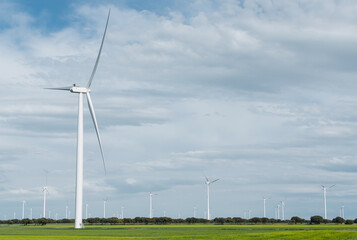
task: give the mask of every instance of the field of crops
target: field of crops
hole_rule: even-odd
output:
[[[17,225],[9,226],[3,224],[0,228],[0,239],[82,239],[120,239],[124,240],[147,239],[180,239],[184,240],[189,239],[213,239],[217,240],[242,239],[334,239],[357,239],[357,225],[166,225],[162,226],[152,225],[142,225],[112,226],[108,225],[100,226],[86,226],[86,228],[81,230],[74,230],[72,225],[25,226]]]

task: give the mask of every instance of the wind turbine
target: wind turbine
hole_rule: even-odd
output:
[[[106,204],[108,200],[108,198],[106,198],[103,203],[103,218],[106,218]]]
[[[24,219],[25,211],[25,205],[26,201],[24,199],[22,202],[22,219]]]
[[[277,219],[280,219],[280,205],[278,202],[277,209]]]
[[[341,208],[341,216],[344,220],[344,205],[342,205]]]
[[[210,180],[206,177],[205,176],[206,181],[205,183],[207,186],[207,220],[210,220],[210,184],[211,184],[219,180],[220,179],[216,179],[212,181],[208,181]]]
[[[264,206],[263,211],[263,217],[266,218],[266,200],[272,199],[270,198],[263,197],[263,208]]]
[[[154,194],[151,192],[149,193],[150,201],[150,209],[149,218],[152,218],[153,216],[152,201],[152,199],[153,195],[157,195],[159,194]]]
[[[52,90],[60,90],[69,91],[78,94],[78,121],[77,144],[77,148],[76,171],[76,186],[75,201],[76,199],[75,208],[75,228],[77,229],[85,227],[82,222],[83,188],[83,94],[86,94],[89,109],[95,128],[103,162],[104,168],[105,171],[105,164],[102,146],[100,137],[96,118],[90,94],[90,88],[95,74],[97,69],[100,58],[103,45],[104,42],[110,15],[110,10],[109,10],[106,22],[105,28],[100,47],[96,61],[90,77],[86,87],[80,87],[75,85],[68,87],[46,88]]]
[[[329,187],[328,188],[323,185],[321,185],[323,190],[324,198],[324,219],[327,219],[327,208],[326,197],[326,193],[327,189],[329,189],[335,186],[337,184],[333,184],[335,185],[332,185]]]
[[[46,194],[48,193],[48,189],[46,186],[42,188],[43,194],[43,218],[46,218]]]
[[[282,220],[285,220],[285,212],[284,214],[285,209],[285,205],[284,201],[281,201],[281,208],[282,214],[281,212],[282,216]]]

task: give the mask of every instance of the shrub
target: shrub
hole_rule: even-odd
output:
[[[345,222],[345,220],[344,219],[340,217],[335,217],[337,218],[332,219],[332,223],[341,224]]]
[[[295,216],[294,216],[291,218],[291,222],[296,224],[297,223],[304,223],[305,221],[306,220],[299,217]]]
[[[352,220],[347,220],[346,219],[345,224],[349,224],[349,225],[354,223],[354,221]]]
[[[315,215],[317,216],[312,216],[310,219],[311,224],[320,224],[324,222],[324,219],[320,216]]]

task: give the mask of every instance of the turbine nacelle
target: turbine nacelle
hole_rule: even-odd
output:
[[[91,91],[90,90],[90,89],[85,87],[81,87],[73,86],[74,87],[70,88],[70,92],[75,93],[85,93],[85,94]]]

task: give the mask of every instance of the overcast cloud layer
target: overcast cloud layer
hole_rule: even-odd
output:
[[[21,1],[0,1],[0,62],[1,66],[0,111],[0,218],[11,218],[15,212],[20,216],[22,199],[27,201],[26,215],[32,207],[35,217],[40,217],[42,205],[42,188],[47,182],[49,191],[48,209],[60,218],[64,217],[66,204],[74,214],[74,194],[77,116],[77,96],[67,92],[47,91],[42,88],[86,84],[92,70],[104,29],[107,12],[111,7],[111,17],[101,59],[92,87],[92,97],[102,138],[108,169],[105,176],[93,125],[85,105],[85,182],[84,197],[92,216],[103,216],[103,200],[108,198],[107,216],[117,216],[124,205],[126,217],[149,216],[149,192],[159,193],[154,198],[155,216],[190,217],[197,206],[197,217],[204,217],[206,206],[204,176],[221,179],[211,187],[212,216],[242,216],[250,209],[254,216],[263,216],[263,196],[272,197],[267,202],[267,217],[274,217],[275,206],[281,201],[285,202],[287,219],[295,215],[307,218],[313,215],[323,215],[323,197],[320,185],[337,185],[328,191],[328,218],[339,215],[339,208],[344,204],[346,218],[357,218],[357,157],[357,94],[356,68],[357,56],[357,3],[353,1],[233,1],[153,1],[151,5],[140,5],[140,1],[76,1],[67,5],[61,18],[45,8],[35,13]],[[57,17],[62,24],[52,23]]]

